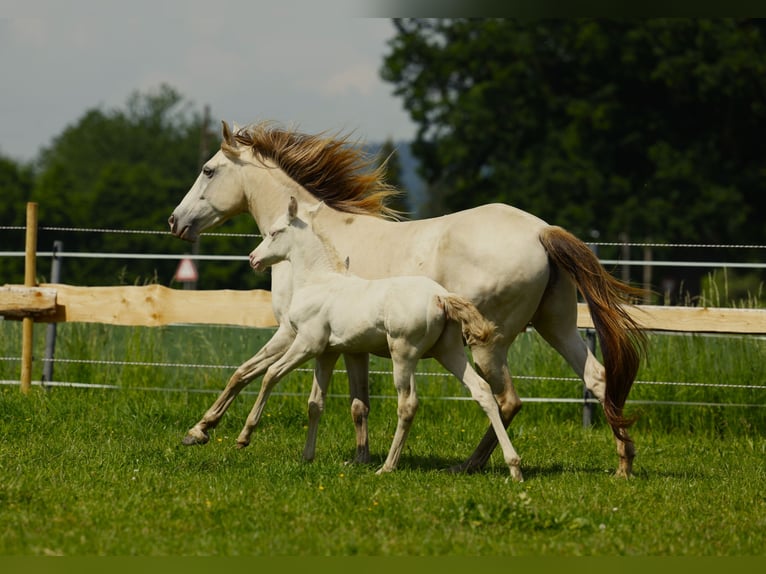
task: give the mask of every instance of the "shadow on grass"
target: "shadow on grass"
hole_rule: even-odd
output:
[[[409,455],[403,454],[400,459],[398,469],[416,471],[434,471],[447,473],[456,472],[460,474],[484,474],[505,477],[509,476],[508,468],[501,463],[495,461],[491,462],[483,468],[468,472],[454,471],[465,462],[462,458],[433,455]],[[522,461],[521,469],[525,480],[540,479],[571,475],[605,476],[611,478],[616,478],[617,461],[613,468],[585,461],[576,465],[554,462],[543,464],[526,464]],[[630,480],[665,479],[676,479],[683,480],[708,478],[703,470],[685,471],[648,469],[636,466]],[[376,469],[383,465],[385,455],[374,456],[370,465]]]

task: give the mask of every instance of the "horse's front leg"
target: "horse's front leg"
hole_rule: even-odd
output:
[[[309,359],[317,356],[322,351],[317,351],[315,345],[306,345],[299,337],[294,340],[286,352],[275,362],[269,366],[262,380],[260,390],[255,403],[237,440],[237,448],[243,448],[249,445],[252,433],[258,425],[267,401],[275,385],[280,380],[292,370]]]
[[[368,437],[368,417],[370,409],[369,386],[369,353],[364,353],[344,355],[345,362],[348,375],[351,415],[355,427],[356,439],[356,450],[354,458],[350,463],[357,464],[365,464],[370,462],[370,455]]]
[[[316,445],[319,421],[324,410],[324,402],[329,382],[340,353],[325,353],[316,358],[312,388],[308,403],[308,430],[306,444],[304,448],[303,457],[305,461],[312,461],[315,456]]]
[[[269,366],[288,348],[293,339],[292,331],[287,327],[280,326],[270,340],[261,348],[257,354],[237,368],[222,392],[210,408],[206,411],[201,420],[189,430],[183,440],[184,445],[206,444],[209,440],[208,430],[216,427],[225,412],[239,393],[250,381],[264,373]]]

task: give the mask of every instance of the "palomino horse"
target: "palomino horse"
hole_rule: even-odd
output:
[[[601,404],[615,438],[619,459],[617,475],[630,475],[635,448],[626,430],[634,420],[624,416],[623,408],[638,369],[643,343],[642,332],[624,308],[639,292],[609,275],[587,245],[566,231],[519,209],[503,204],[490,204],[435,218],[412,221],[396,221],[384,203],[395,191],[382,182],[383,168],[371,169],[371,161],[343,137],[304,134],[259,123],[232,132],[224,121],[221,148],[204,166],[196,181],[168,220],[173,235],[193,242],[200,233],[249,210],[261,231],[269,229],[285,210],[292,195],[302,204],[326,203],[313,224],[339,253],[349,256],[351,273],[368,279],[408,275],[424,275],[474,303],[483,315],[498,327],[498,335],[491,344],[471,347],[474,363],[495,394],[506,428],[522,406],[507,365],[508,347],[529,324],[562,355]],[[183,440],[185,444],[203,443],[241,389],[258,376],[288,347],[289,339],[276,337],[235,371],[222,393]],[[366,420],[369,410],[368,355],[364,353],[344,354],[349,379],[351,410],[357,431],[357,461],[369,461]],[[291,264],[283,262],[272,267],[272,292],[274,313],[281,325],[292,298]],[[577,288],[587,301],[603,355],[603,367],[577,332]],[[317,356],[314,384],[309,402],[309,421],[321,414],[323,403],[316,382],[329,375],[338,357],[332,353]],[[496,432],[490,427],[471,456],[458,469],[472,471],[484,466],[497,444]]]
[[[398,423],[388,457],[379,472],[388,472],[396,467],[418,406],[414,375],[418,360],[423,357],[433,357],[462,381],[490,419],[513,478],[520,481],[519,458],[511,443],[500,417],[498,407],[489,385],[472,369],[465,355],[463,339],[473,346],[486,345],[495,335],[495,329],[468,300],[449,293],[435,281],[423,276],[393,277],[368,280],[349,274],[340,257],[312,228],[312,222],[322,203],[299,218],[297,201],[293,196],[288,205],[288,212],[269,229],[267,237],[250,254],[250,264],[257,271],[287,259],[291,264],[293,297],[287,312],[290,346],[266,371],[258,398],[237,441],[241,447],[249,444],[251,434],[258,423],[271,390],[282,377],[307,360],[323,354],[372,353],[392,358],[394,381],[398,398]],[[326,393],[329,377],[317,381],[322,396]],[[306,444],[311,450],[305,458],[313,458],[316,434]]]

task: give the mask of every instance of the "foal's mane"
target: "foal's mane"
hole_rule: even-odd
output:
[[[250,149],[258,157],[272,161],[291,178],[320,200],[339,211],[398,219],[400,214],[394,209],[387,206],[386,202],[399,193],[394,187],[385,182],[385,163],[376,167],[374,158],[364,153],[360,146],[351,143],[348,135],[328,135],[324,133],[313,135],[282,129],[269,122],[261,122],[240,128],[232,135],[235,142]],[[225,152],[238,155],[241,150],[224,139],[220,148]]]

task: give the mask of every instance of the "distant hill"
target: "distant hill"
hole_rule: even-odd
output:
[[[405,141],[393,142],[396,150],[396,156],[399,161],[402,170],[403,190],[407,196],[408,207],[412,218],[417,218],[420,209],[426,199],[426,183],[417,175],[418,160],[411,154],[411,147],[409,143]],[[377,144],[371,144],[367,146],[368,153],[377,154],[383,145],[381,142]]]

